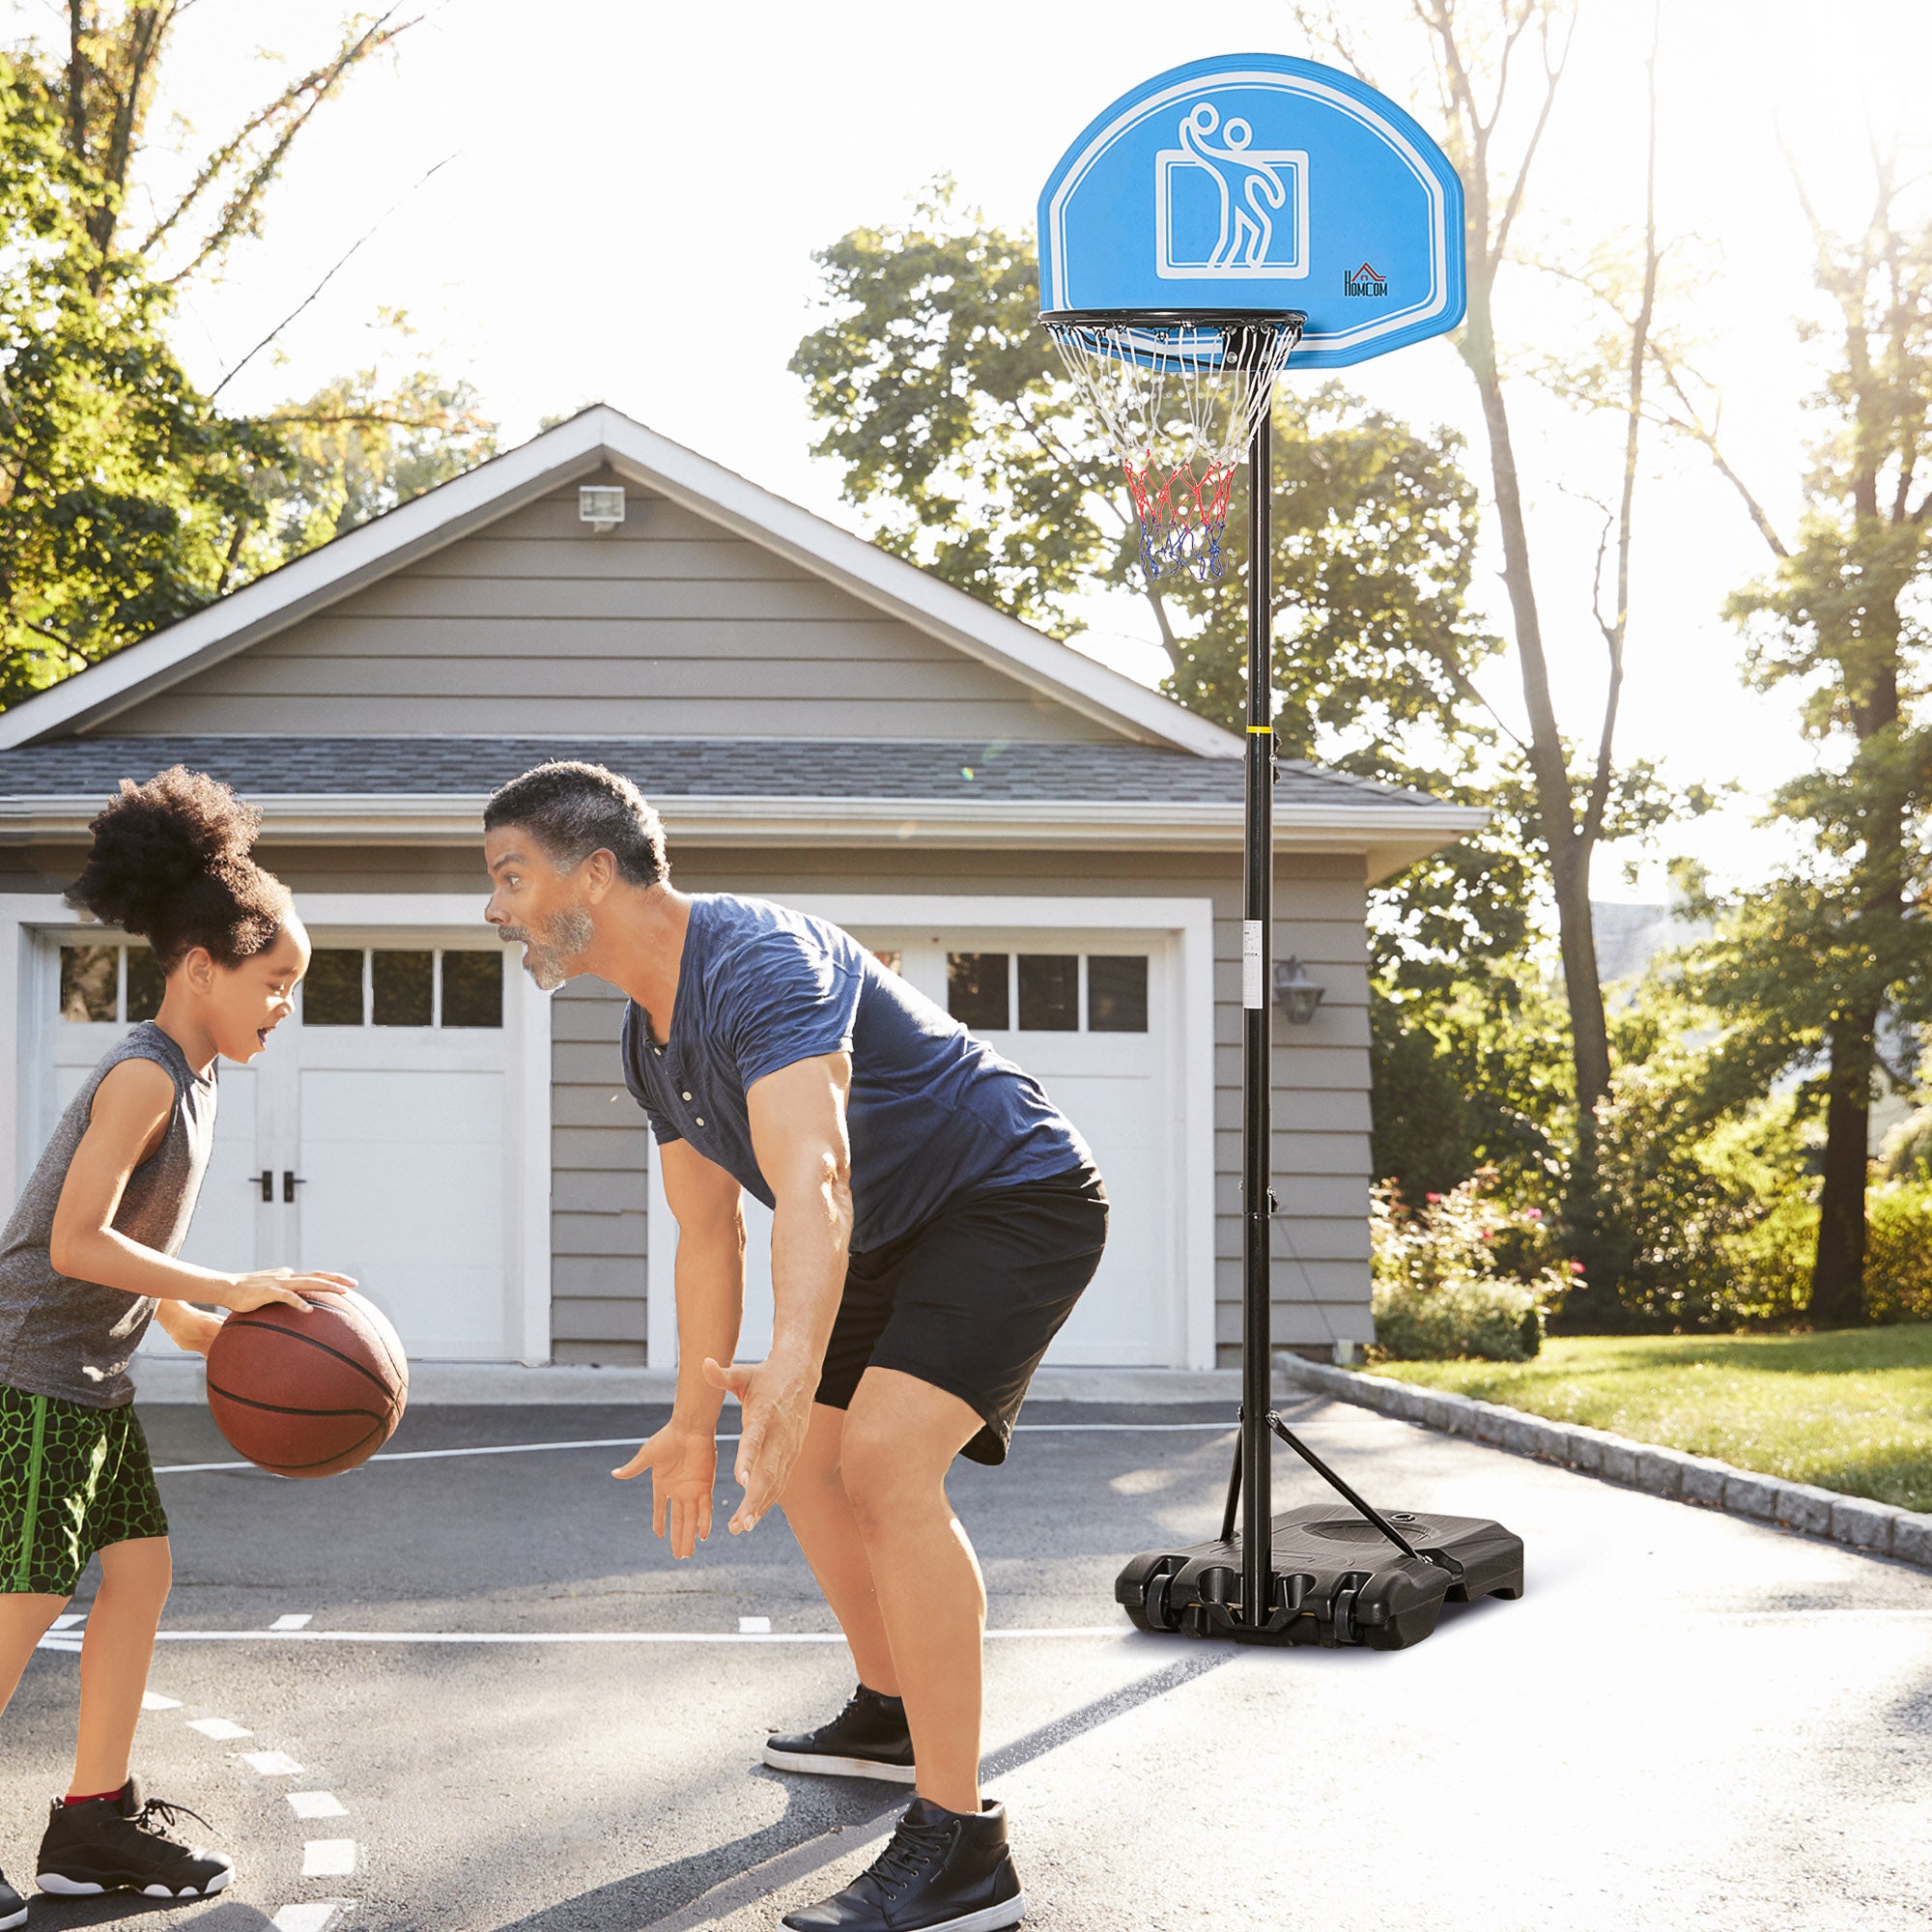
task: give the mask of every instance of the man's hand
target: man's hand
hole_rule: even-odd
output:
[[[707,1357],[702,1366],[705,1380],[736,1397],[743,1409],[742,1432],[733,1474],[745,1493],[727,1525],[733,1535],[751,1530],[781,1497],[805,1442],[818,1378],[816,1372],[807,1375],[775,1356],[760,1363],[724,1366]]]
[[[654,1535],[664,1538],[668,1518],[672,1556],[680,1560],[693,1555],[697,1542],[708,1538],[712,1521],[712,1495],[716,1473],[716,1442],[714,1430],[690,1427],[673,1420],[643,1443],[632,1461],[611,1472],[616,1479],[629,1481],[647,1469],[652,1473]]]
[[[299,1273],[284,1267],[234,1275],[226,1289],[217,1288],[203,1297],[237,1313],[251,1311],[279,1301],[307,1313],[311,1303],[305,1298],[312,1294],[339,1294],[357,1286],[354,1278],[327,1272]]]

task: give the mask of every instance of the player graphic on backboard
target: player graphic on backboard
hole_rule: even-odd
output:
[[[1163,279],[1191,279],[1209,274],[1224,279],[1301,278],[1307,275],[1307,154],[1296,150],[1254,148],[1251,123],[1231,117],[1223,129],[1216,106],[1203,99],[1182,115],[1177,133],[1181,146],[1157,152],[1155,190],[1156,271]]]

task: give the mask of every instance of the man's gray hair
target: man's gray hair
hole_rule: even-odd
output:
[[[654,809],[631,781],[594,763],[557,760],[535,768],[498,789],[485,805],[485,830],[513,824],[528,831],[557,869],[568,871],[596,850],[611,850],[624,879],[645,888],[665,880],[668,871],[663,826]]]

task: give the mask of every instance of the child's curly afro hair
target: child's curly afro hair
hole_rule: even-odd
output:
[[[163,973],[172,971],[194,948],[204,948],[220,964],[233,967],[268,948],[293,911],[292,895],[250,857],[261,815],[214,778],[175,765],[141,785],[122,779],[119,795],[92,823],[93,844],[84,868],[67,894],[68,900],[127,932],[149,938]]]

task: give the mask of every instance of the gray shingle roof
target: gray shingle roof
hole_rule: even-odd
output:
[[[649,795],[664,797],[964,799],[1081,803],[1238,803],[1242,790],[1241,763],[1139,745],[664,737],[592,740],[464,736],[249,737],[82,737],[0,752],[0,797],[26,799],[110,793],[122,777],[142,780],[177,761],[223,779],[244,794],[327,796],[330,794],[478,796],[548,758],[587,758],[629,776]],[[1350,809],[1435,804],[1427,796],[1292,760],[1282,767],[1275,797],[1282,804]]]

